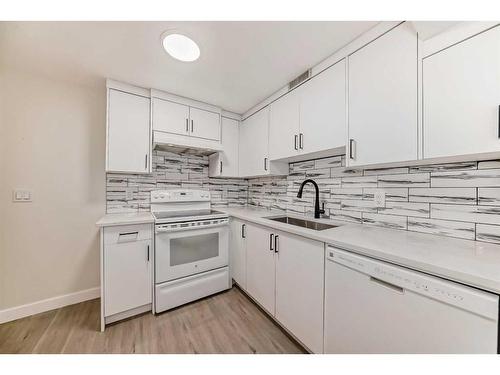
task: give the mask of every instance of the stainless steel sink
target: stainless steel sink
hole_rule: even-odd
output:
[[[273,217],[268,219],[275,221],[284,223],[297,226],[318,231],[324,230],[337,227],[336,225],[332,225],[313,221],[285,216],[280,217]]]

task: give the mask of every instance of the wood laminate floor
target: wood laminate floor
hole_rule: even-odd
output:
[[[155,316],[148,313],[108,326],[104,332],[100,332],[100,299],[88,301],[43,313],[0,325],[0,353],[304,353],[303,349],[286,335],[278,326],[237,288],[233,289]]]

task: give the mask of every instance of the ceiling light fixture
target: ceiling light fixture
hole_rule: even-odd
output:
[[[190,62],[194,61],[198,59],[200,55],[200,50],[197,44],[193,40],[186,36],[181,34],[173,33],[171,34],[163,35],[162,45],[165,50],[169,55],[178,60],[185,62]]]

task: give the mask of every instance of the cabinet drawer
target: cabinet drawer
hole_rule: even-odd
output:
[[[135,241],[139,241],[151,239],[152,235],[152,224],[142,224],[138,225],[131,225],[108,227],[104,228],[104,244],[116,244]]]

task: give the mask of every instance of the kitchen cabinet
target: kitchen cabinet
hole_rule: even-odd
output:
[[[239,157],[238,153],[239,147],[239,128],[240,124],[238,120],[222,117],[222,134],[221,139],[223,151],[209,155],[209,177],[239,177],[239,168],[238,163]]]
[[[499,125],[500,91],[500,26],[491,29],[427,57],[423,61],[423,158],[443,157],[500,151]]]
[[[107,121],[106,172],[113,172],[140,173],[149,173],[151,170],[151,134],[150,111],[150,98],[143,96],[125,92],[108,87]]]
[[[269,160],[276,160],[294,157],[298,155],[329,151],[333,154],[338,153],[344,150],[346,135],[346,65],[345,60],[341,60],[292,91],[283,96],[271,104],[270,109],[269,142]]]
[[[299,135],[300,131],[299,118],[299,111],[300,87],[288,93],[271,104],[270,109],[269,142],[269,159],[276,160],[293,156],[299,153]]]
[[[246,230],[247,257],[246,282],[246,291],[266,310],[273,316],[275,315],[275,254],[273,248],[273,231],[267,228],[251,224],[248,224]]]
[[[221,118],[220,114],[196,108],[190,107],[190,124],[191,136],[207,139],[214,140],[221,140]]]
[[[186,105],[176,103],[169,101],[156,98],[152,98],[153,128],[156,131],[161,131],[176,134],[185,135],[189,135],[190,130],[189,121],[189,107]]]
[[[279,232],[275,234],[278,238],[276,242],[276,309],[276,319],[313,352],[318,353],[323,353],[323,318],[324,262],[324,243],[286,233]]]
[[[247,286],[246,281],[246,250],[247,246],[246,241],[246,223],[238,219],[230,218],[230,234],[229,247],[230,269],[231,277],[242,289],[246,290]]]
[[[417,160],[417,35],[409,23],[403,23],[373,41],[348,57],[348,143],[347,162],[349,166],[357,166],[373,164]]]
[[[324,243],[238,220],[233,220],[231,224],[231,254],[233,254],[231,265],[233,277],[238,284],[291,333],[314,353],[323,353],[323,312],[324,268]],[[246,258],[246,286],[238,281],[243,279],[245,274],[245,262]]]
[[[218,113],[154,97],[152,103],[152,114],[153,130],[156,131],[191,137],[201,138],[214,141],[220,141],[220,132],[221,128],[220,119],[220,113]]]
[[[300,153],[305,154],[333,149],[341,148],[345,146],[346,134],[346,63],[344,59],[319,74],[308,81],[301,87],[300,98],[300,133],[302,136],[300,140]]]
[[[101,326],[104,330],[104,324],[125,318],[151,309],[152,297],[152,226],[148,224],[140,224],[136,225],[128,225],[102,228],[101,268],[102,278],[102,293],[101,297],[102,309],[102,319]]]
[[[241,122],[239,130],[239,177],[252,177],[270,175],[284,175],[288,174],[288,163],[270,162],[269,157],[269,105]]]

